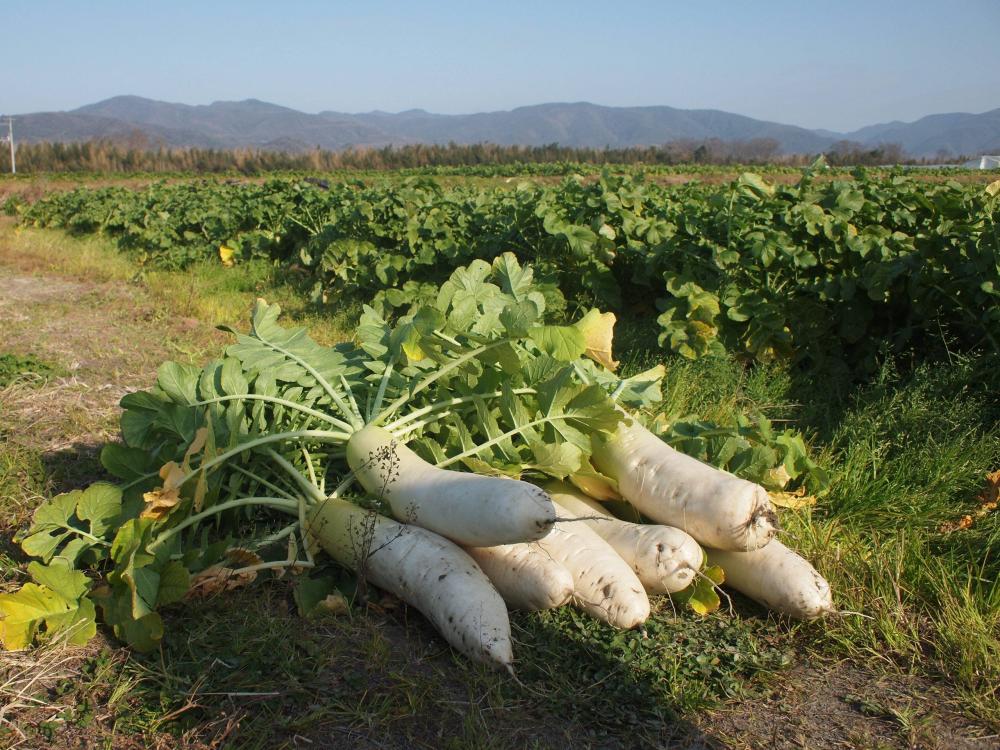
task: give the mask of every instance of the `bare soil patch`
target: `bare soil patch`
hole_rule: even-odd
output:
[[[21,273],[18,269],[0,266],[0,350],[23,354],[33,354],[69,373],[39,388],[30,383],[16,384],[4,391],[0,403],[5,424],[16,429],[17,440],[48,453],[77,445],[102,444],[115,434],[119,399],[127,392],[153,384],[157,364],[168,358],[188,360],[221,335],[183,319],[173,318],[144,299],[142,287],[113,283],[100,283]]]
[[[798,666],[781,675],[771,694],[763,700],[738,702],[724,706],[697,723],[715,734],[728,747],[741,750],[755,748],[837,750],[849,748],[919,748],[927,750],[983,750],[1000,747],[1000,736],[988,733],[959,714],[960,708],[942,687],[930,681],[899,674],[873,673],[856,664],[841,662]]]

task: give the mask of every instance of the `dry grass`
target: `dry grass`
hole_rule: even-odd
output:
[[[89,383],[77,376],[55,378],[42,387],[32,385],[31,381],[21,380],[0,391],[0,407],[3,411],[4,423],[13,434],[10,438],[44,453],[50,453],[65,450],[75,445],[93,443],[99,445],[113,438],[117,430],[118,402],[130,389],[121,384]]]
[[[33,723],[50,723],[74,708],[71,702],[64,703],[51,696],[54,688],[60,681],[70,679],[79,673],[79,667],[90,649],[67,649],[58,638],[42,646],[28,651],[6,652],[0,668],[0,728],[8,728],[23,743],[29,739],[20,727],[22,718],[27,714],[31,714]],[[16,747],[20,743],[16,742],[9,747]]]

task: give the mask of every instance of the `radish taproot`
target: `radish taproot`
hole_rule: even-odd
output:
[[[777,517],[764,488],[701,462],[674,449],[632,418],[629,423],[623,423],[616,434],[608,440],[595,437],[592,461],[599,470],[615,480],[622,495],[642,513],[655,521],[682,529],[702,544],[719,549],[747,551],[767,545],[777,531]]]
[[[692,583],[703,562],[704,554],[698,543],[688,534],[676,528],[658,524],[638,524],[618,519],[606,512],[597,501],[588,498],[571,486],[564,483],[550,483],[545,488],[558,506],[565,509],[602,537],[633,570],[648,593],[665,594],[681,591]]]
[[[738,591],[773,610],[800,620],[809,620],[835,611],[829,584],[809,562],[777,540],[773,540],[765,547],[747,552],[726,551],[707,549],[709,564],[721,566],[725,572],[726,584]]]
[[[572,576],[574,587],[572,603],[596,618],[622,629],[633,628],[645,622],[650,613],[650,603],[642,584],[630,566],[595,532],[579,521],[558,521],[547,536],[536,542],[543,552],[566,568]],[[569,511],[556,504],[561,517],[570,517]]]
[[[378,587],[398,597],[424,614],[447,641],[460,652],[476,660],[496,665],[512,671],[512,650],[508,613],[502,598],[476,563],[459,547],[441,536],[422,528],[400,523],[340,499],[330,498],[311,508],[307,520],[307,534],[338,562],[353,570]]]
[[[526,482],[441,469],[429,464],[383,429],[370,425],[352,434],[347,444],[347,461],[362,486],[370,493],[387,501],[397,519],[434,531],[464,546],[486,547],[540,539],[548,533],[555,521],[555,507],[544,490]]]
[[[510,608],[528,611],[540,611],[561,606],[570,601],[574,591],[574,580],[569,571],[534,543],[518,543],[489,547],[470,547],[465,550],[474,559],[494,585]]]

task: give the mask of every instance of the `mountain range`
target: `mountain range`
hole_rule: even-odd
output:
[[[783,153],[817,153],[844,139],[870,146],[885,143],[898,143],[910,156],[925,157],[946,151],[959,156],[1000,152],[1000,108],[979,114],[957,113],[931,115],[910,123],[894,122],[872,125],[847,133],[802,128],[716,110],[686,110],[666,106],[610,107],[583,102],[538,104],[509,110],[462,115],[441,115],[418,109],[395,113],[377,111],[355,114],[327,111],[311,114],[255,99],[215,102],[207,106],[163,102],[136,96],[119,96],[68,111],[33,113],[15,116],[16,139],[27,142],[56,141],[66,142],[134,136],[140,130],[153,145],[223,148],[246,147],[293,151],[318,147],[326,149],[447,142],[534,145],[557,143],[563,146],[603,148],[658,145],[679,139],[741,141],[761,138],[774,139]]]

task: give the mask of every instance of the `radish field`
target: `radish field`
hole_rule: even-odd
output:
[[[295,747],[298,742],[471,747],[649,746],[990,746],[1000,728],[1000,515],[1000,182],[924,181],[902,172],[826,172],[819,162],[781,185],[751,172],[724,184],[657,184],[635,169],[540,182],[525,174],[494,186],[421,175],[390,179],[189,180],[138,187],[85,187],[7,202],[0,263],[8,270],[110,285],[153,311],[119,324],[143,326],[133,349],[150,348],[144,381],[132,380],[104,433],[76,474],[31,439],[31,399],[67,382],[75,354],[34,334],[30,308],[4,307],[14,323],[0,351],[20,372],[4,379],[0,431],[0,637],[25,665],[79,653],[76,677],[32,683],[9,661],[0,736],[15,742],[185,743],[192,747]],[[802,669],[844,688],[833,703],[844,717],[791,729],[787,715],[762,727],[760,713],[787,703]],[[466,704],[460,724],[435,723],[451,700]]]
[[[996,274],[998,189],[954,182],[928,183],[900,174],[870,178],[860,169],[850,178],[815,182],[816,166],[791,185],[775,185],[749,172],[727,185],[656,186],[637,176],[604,174],[598,180],[568,179],[555,186],[537,186],[527,181],[502,188],[443,188],[430,178],[410,178],[397,185],[276,180],[257,185],[210,182],[153,186],[139,191],[117,188],[72,190],[23,207],[13,200],[7,208],[28,224],[110,236],[143,267],[178,268],[215,259],[227,264],[263,259],[293,268],[315,301],[326,302],[345,296],[397,309],[425,298],[459,266],[512,251],[573,307],[589,305],[656,321],[660,346],[689,358],[726,351],[758,360],[787,357],[819,364],[838,362],[870,367],[879,352],[926,346],[942,326],[965,347],[985,345],[996,352],[1000,281]]]

